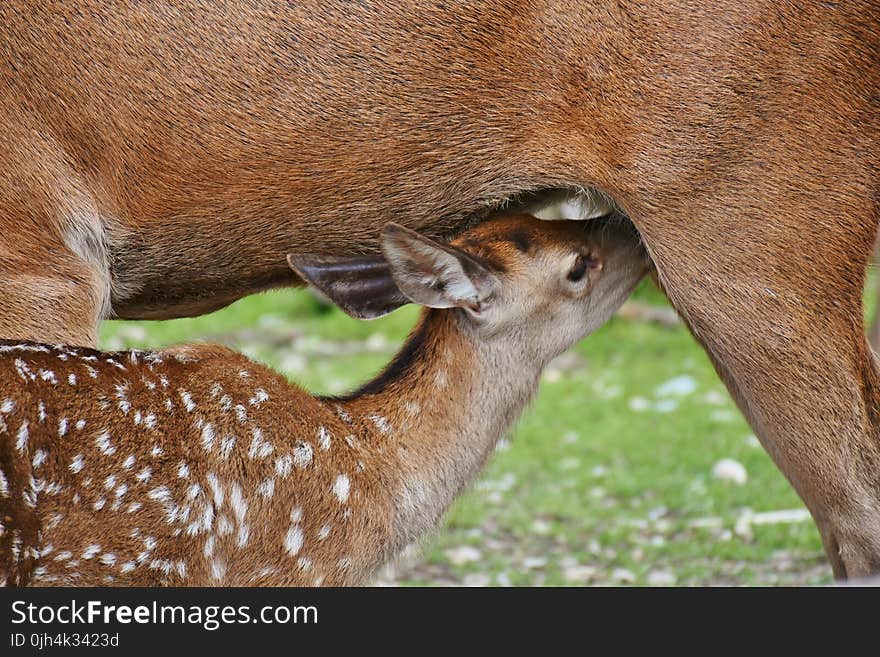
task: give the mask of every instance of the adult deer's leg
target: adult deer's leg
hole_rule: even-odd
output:
[[[859,185],[838,182],[838,203],[832,214],[812,197],[822,185],[798,177],[798,168],[779,166],[777,178],[755,179],[746,205],[739,187],[706,199],[696,195],[668,214],[665,210],[637,221],[658,268],[659,276],[670,298],[710,356],[766,449],[803,499],[816,520],[836,577],[855,576],[880,571],[880,373],[864,336],[861,296],[864,270],[876,230],[876,209],[869,198],[861,198]]]
[[[56,149],[34,137],[32,141],[15,143],[18,136],[36,134],[23,130],[4,139],[0,147],[0,290],[0,338],[92,346],[96,344],[99,321],[109,307],[110,293],[110,274],[103,227],[94,201],[72,171],[66,167]]]
[[[50,234],[43,225],[40,239],[34,243],[20,244],[11,243],[0,236],[0,278],[3,282],[0,297],[0,339],[11,339],[90,346],[96,345],[98,324],[104,299],[101,278],[92,265],[71,250],[59,236]],[[8,221],[22,221],[21,217],[7,213],[0,209],[0,225]]]

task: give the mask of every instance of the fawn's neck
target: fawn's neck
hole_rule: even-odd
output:
[[[427,311],[398,355],[380,376],[339,403],[352,417],[365,417],[376,426],[375,448],[383,450],[397,471],[387,473],[394,486],[394,547],[401,547],[433,527],[458,493],[474,479],[494,449],[497,442],[517,418],[535,390],[545,361],[501,341],[475,339],[461,312],[456,310]]]

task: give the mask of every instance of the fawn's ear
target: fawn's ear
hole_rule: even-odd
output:
[[[414,303],[434,308],[463,307],[475,313],[482,311],[497,288],[498,280],[478,259],[454,247],[434,241],[400,225],[389,222],[383,229],[381,235],[381,247],[399,290]]]
[[[392,276],[387,262],[380,256],[343,257],[289,254],[287,258],[288,264],[304,281],[317,289],[350,316],[360,319],[374,319],[387,314],[408,303],[409,299],[400,292]]]

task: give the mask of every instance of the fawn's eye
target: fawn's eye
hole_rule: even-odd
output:
[[[582,280],[588,270],[594,262],[592,259],[583,255],[578,255],[572,267],[567,275],[567,279],[571,282],[578,282]]]

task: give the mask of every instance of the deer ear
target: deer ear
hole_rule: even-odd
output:
[[[389,222],[383,229],[381,235],[381,247],[399,290],[414,303],[434,308],[462,307],[476,313],[482,311],[497,289],[498,280],[480,260],[454,247],[434,241],[400,225]]]
[[[307,283],[316,288],[347,314],[358,319],[374,319],[385,315],[410,302],[396,286],[387,262],[380,256],[342,257],[288,254],[287,260],[290,267]]]

